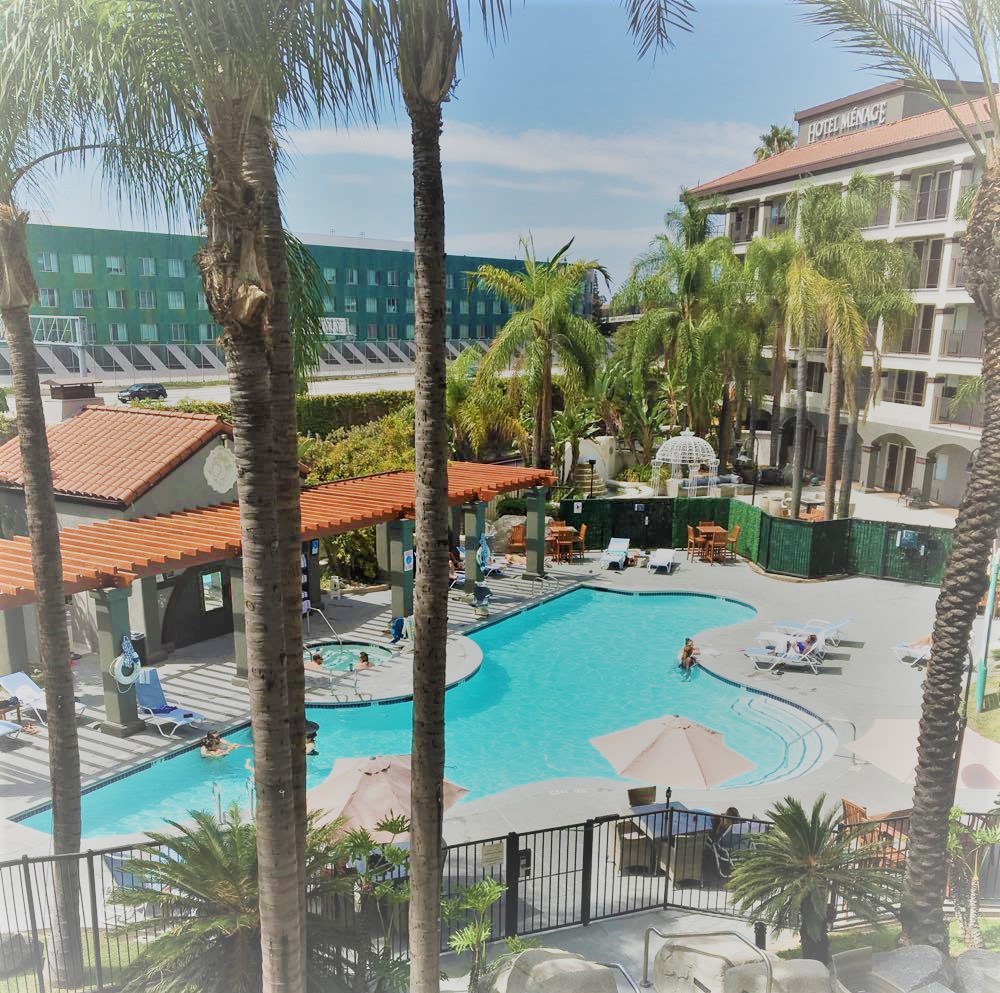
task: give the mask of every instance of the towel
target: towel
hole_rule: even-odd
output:
[[[404,619],[401,617],[395,617],[390,621],[391,644],[395,644],[402,640],[404,625]]]

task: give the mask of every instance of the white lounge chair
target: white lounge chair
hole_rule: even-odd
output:
[[[206,719],[203,715],[168,702],[165,697],[157,670],[148,668],[141,669],[136,688],[137,707],[139,715],[145,722],[156,726],[162,736],[175,737],[180,727],[195,725],[202,722]],[[169,725],[173,725],[173,730],[168,734],[164,728]]]
[[[21,727],[16,723],[4,720],[0,720],[0,738],[16,738],[21,732]]]
[[[647,564],[647,571],[656,571],[660,569],[665,569],[669,575],[677,567],[676,549],[671,548],[669,549],[658,549],[654,550],[650,553],[649,560]]]
[[[15,672],[0,677],[0,687],[11,696],[16,697],[22,709],[29,711],[34,714],[36,720],[45,727],[47,723],[41,713],[47,710],[44,691],[25,672]],[[85,710],[85,706],[81,701],[75,700],[76,717],[82,716]]]
[[[753,661],[756,668],[763,671],[772,671],[780,666],[791,667],[804,667],[817,674],[824,663],[822,657],[814,648],[812,651],[802,654],[785,651],[772,651],[762,648],[748,648],[744,650],[744,654]]]
[[[794,646],[796,642],[807,643],[809,634],[798,632],[792,634],[776,631],[760,632],[757,637],[758,644],[765,649],[787,652],[794,650],[789,646]],[[826,645],[824,639],[817,635],[816,640],[810,651],[821,656],[826,656]]]
[[[600,568],[608,568],[615,566],[620,570],[625,567],[630,552],[629,539],[625,538],[612,538],[609,542],[607,549],[602,553],[600,564]]]
[[[898,661],[916,668],[930,659],[933,646],[929,644],[919,644],[902,643],[893,646],[893,651]]]
[[[790,620],[780,620],[774,622],[774,629],[779,632],[792,635],[797,634],[815,634],[819,638],[835,647],[839,644],[844,631],[851,622],[853,618],[847,618],[837,622],[830,622],[819,619],[811,619],[804,623]]]

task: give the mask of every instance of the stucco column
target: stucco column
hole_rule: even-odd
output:
[[[391,608],[392,616],[406,618],[413,615],[413,598],[414,576],[413,541],[414,521],[406,519],[390,521],[386,526],[388,547],[389,572],[391,587]]]
[[[130,622],[128,601],[131,591],[131,586],[123,588],[113,588],[96,590],[91,593],[95,604],[99,665],[102,679],[106,717],[101,726],[104,732],[117,737],[127,737],[145,729],[146,725],[138,716],[135,690],[134,685],[124,688],[116,680],[110,671],[115,658],[121,654],[122,639],[130,634]]]
[[[878,456],[878,447],[872,445],[862,444],[861,465],[859,477],[863,492],[869,492],[875,488]]]
[[[920,498],[922,503],[929,504],[931,499],[931,493],[936,463],[936,459],[933,455],[925,457],[917,456],[915,460],[917,472],[923,467],[923,474],[920,489]]]
[[[485,528],[485,516],[486,504],[480,501],[468,503],[463,506],[463,519],[465,538],[465,593],[474,597],[476,584],[482,581],[482,575],[477,556],[481,537]]]
[[[390,571],[389,549],[388,538],[388,524],[380,524],[376,526],[376,545],[375,552],[378,571],[378,578],[380,582],[384,582],[388,576]]]
[[[147,658],[151,662],[158,662],[167,656],[162,643],[162,623],[156,575],[141,578],[139,583],[141,599],[144,632],[146,637]]]
[[[248,671],[245,626],[245,600],[243,566],[241,557],[227,561],[227,568],[229,573],[232,605],[234,646],[234,651],[236,670],[234,681],[243,682],[247,680]]]
[[[13,607],[0,612],[0,675],[6,675],[15,672],[28,670],[28,661],[27,638],[23,607]]]
[[[526,500],[527,506],[527,516],[525,533],[526,555],[526,568],[521,578],[535,580],[545,578],[545,488],[535,488],[528,491]]]

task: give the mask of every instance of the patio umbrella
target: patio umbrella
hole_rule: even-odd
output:
[[[690,720],[676,715],[665,715],[617,732],[591,739],[591,743],[606,757],[619,775],[650,783],[689,788],[706,788],[719,784],[754,768],[754,764],[726,745],[722,735]]]
[[[326,780],[307,792],[308,809],[322,811],[318,824],[326,824],[342,816],[346,829],[364,828],[379,844],[393,839],[390,834],[373,830],[375,825],[388,816],[409,815],[411,791],[411,756],[407,754],[362,758],[338,759]],[[445,810],[468,792],[465,788],[443,780],[443,801]],[[397,842],[406,836],[396,836]]]
[[[859,757],[906,784],[914,784],[917,759],[917,742],[919,731],[918,719],[876,719],[867,733],[845,747]],[[992,741],[966,727],[963,738],[963,746],[959,764],[958,787],[995,790],[1000,788],[1000,744]]]

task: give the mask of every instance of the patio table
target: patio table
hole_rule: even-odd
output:
[[[716,549],[724,555],[725,549],[725,542],[728,537],[728,530],[716,524],[709,526],[699,526],[694,529],[698,535],[707,539],[702,548],[701,556],[703,561],[714,562]]]
[[[569,543],[571,550],[567,560],[572,557],[572,546],[577,540],[579,535],[577,529],[571,526],[565,525],[560,526],[550,526],[546,533],[546,537],[547,541],[551,540],[554,545],[554,557],[558,559],[561,555],[560,550],[560,546]]]

